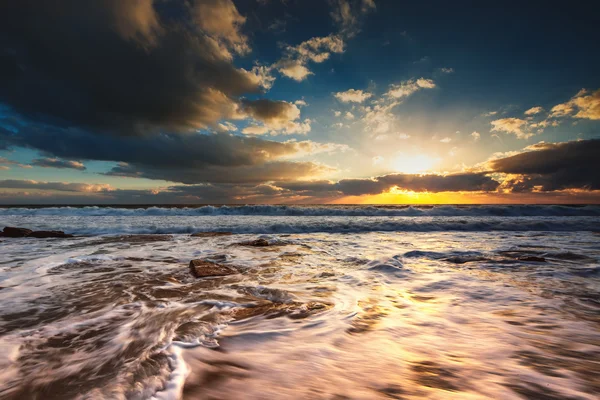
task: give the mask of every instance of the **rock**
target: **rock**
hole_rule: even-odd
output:
[[[42,238],[70,238],[74,236],[71,234],[67,234],[62,231],[34,231],[27,235],[27,237]]]
[[[25,237],[32,233],[32,230],[24,228],[12,227],[5,227],[3,230],[3,236],[8,237],[16,238]]]
[[[226,236],[233,235],[233,233],[231,232],[198,232],[190,235],[192,237],[213,237]]]
[[[523,256],[518,258],[519,261],[534,262],[546,262],[546,259],[542,257],[534,256]]]
[[[196,259],[190,261],[189,268],[192,275],[196,278],[208,277],[215,276],[220,276],[233,275],[239,272],[235,269],[224,265],[209,261]]]
[[[265,239],[261,239],[263,238],[240,243],[240,245],[244,246],[263,247],[269,246],[271,244]]]

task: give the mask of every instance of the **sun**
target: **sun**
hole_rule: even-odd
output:
[[[416,154],[412,155],[404,153],[400,153],[392,162],[392,167],[398,172],[413,174],[428,172],[440,161],[438,158],[431,157],[423,154]]]

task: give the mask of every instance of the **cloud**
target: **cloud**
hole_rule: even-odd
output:
[[[443,74],[444,73],[449,74],[454,73],[454,69],[453,68],[444,67],[440,68],[440,70]]]
[[[399,84],[394,84],[390,85],[389,89],[385,95],[392,98],[403,98],[407,97],[420,90],[425,89],[431,89],[436,87],[435,82],[430,79],[420,78],[418,79],[412,79],[404,81]]]
[[[236,125],[230,122],[226,121],[225,122],[219,123],[217,126],[218,130],[222,131],[223,132],[230,132],[237,131],[238,129]]]
[[[345,119],[349,120],[353,120],[355,118],[354,114],[353,114],[349,111],[345,113]]]
[[[75,192],[91,193],[94,192],[102,192],[112,190],[111,186],[107,184],[91,184],[77,183],[55,182],[43,182],[32,180],[14,180],[9,179],[5,180],[0,180],[0,188],[5,189],[25,189],[48,190],[54,191]]]
[[[540,113],[544,111],[544,110],[541,106],[537,106],[529,109],[524,112],[525,115],[535,115]]]
[[[251,101],[243,100],[241,110],[255,120],[263,123],[263,126],[254,125],[243,130],[242,133],[262,134],[268,131],[272,134],[305,134],[309,132],[311,128],[311,122],[309,118],[299,122],[300,114],[300,110],[296,104],[283,101],[276,101],[265,99]]]
[[[273,181],[284,181],[319,177],[334,172],[334,169],[328,166],[312,162],[273,161],[255,165],[234,167],[209,166],[199,169],[191,167],[181,167],[175,168],[155,167],[151,165],[138,165],[121,163],[113,168],[105,175],[114,176],[163,180],[188,184],[208,183],[258,184]]]
[[[193,19],[200,29],[210,36],[223,46],[231,48],[236,52],[240,54],[245,54],[249,52],[250,48],[247,37],[241,33],[241,28],[247,19],[241,15],[231,0],[195,0],[193,8]]]
[[[487,112],[483,114],[482,115],[482,116],[487,117],[493,116],[499,113],[496,111],[489,111],[491,112]]]
[[[368,98],[372,97],[372,94],[361,90],[350,89],[343,92],[338,92],[334,94],[337,99],[345,103],[352,102],[357,103],[361,103],[368,99]]]
[[[474,141],[478,141],[479,140],[481,136],[479,132],[474,131],[474,132],[471,133],[471,137],[472,137]]]
[[[242,130],[242,133],[252,135],[261,135],[266,134],[269,132],[269,128],[263,125],[254,125],[254,124],[248,126]]]
[[[275,66],[281,74],[287,77],[295,80],[299,82],[307,78],[308,76],[313,74],[306,66],[302,61],[286,59],[287,60],[280,60]]]
[[[8,159],[4,157],[0,157],[0,165],[2,166],[0,169],[4,170],[8,170],[11,168],[8,166],[17,166],[21,168],[33,168],[29,165],[23,164],[13,160]]]
[[[176,181],[185,177],[186,181],[203,182],[217,182],[227,180],[230,173],[239,176],[242,166],[256,175],[250,178],[255,181],[271,179],[277,172],[271,172],[264,164],[275,162],[283,158],[288,159],[306,151],[297,144],[264,140],[259,138],[238,136],[227,133],[203,134],[164,134],[145,137],[95,135],[84,131],[59,129],[60,128],[30,126],[15,135],[10,131],[2,128],[0,123],[0,142],[4,142],[11,147],[17,146],[37,150],[57,158],[122,162],[129,164],[129,171],[146,171],[145,176]],[[325,168],[306,164],[297,164],[297,176],[305,176],[312,173],[321,173]],[[295,162],[288,161],[285,166],[287,179],[291,177]],[[130,172],[130,176],[138,176]],[[264,118],[269,119],[269,113]]]
[[[0,39],[5,49],[0,74],[0,101],[25,119],[65,127],[79,127],[103,134],[136,135],[156,134],[165,130],[174,132],[189,131],[212,126],[221,119],[236,116],[239,96],[261,92],[264,83],[257,71],[247,71],[232,64],[233,54],[246,53],[249,49],[247,38],[240,31],[244,20],[230,0],[196,0],[191,8],[181,4],[174,4],[183,18],[175,23],[167,9],[150,0],[126,1],[107,0],[66,0],[60,7],[50,2],[22,0],[0,9]],[[78,26],[77,34],[63,27]]]
[[[590,94],[587,90],[582,89],[570,100],[568,102],[556,105],[551,110],[551,117],[559,118],[562,117],[570,116],[574,118],[594,120],[600,120],[600,89]]]
[[[407,134],[403,133],[400,133],[398,137],[400,139],[405,140],[410,138],[411,136]]]
[[[517,138],[522,139],[526,139],[534,135],[526,130],[528,124],[525,120],[517,118],[505,118],[492,121],[491,122],[492,127],[491,131],[503,132],[508,133],[514,134]]]
[[[348,196],[375,195],[387,192],[394,188],[407,191],[436,193],[441,192],[464,192],[495,191],[500,184],[484,173],[460,173],[462,174],[444,175],[393,174],[363,179],[344,179],[337,182],[323,181],[289,182],[275,182],[275,186],[309,195],[316,195],[320,193],[338,194]]]
[[[323,37],[314,37],[301,43],[296,46],[285,46],[284,51],[284,56],[271,67],[276,69],[283,75],[297,81],[302,81],[313,74],[307,67],[308,62],[321,63],[328,59],[332,53],[342,53],[344,50],[344,42],[341,36],[333,34]]]
[[[31,162],[31,165],[44,168],[72,169],[81,170],[79,171],[87,170],[84,164],[78,161],[68,160],[63,160],[56,158],[42,158],[40,159],[36,159]]]
[[[598,158],[600,151],[600,139],[593,139],[556,143],[546,143],[542,142],[526,148],[524,152],[514,155],[489,161],[489,167],[493,172],[509,174],[508,178],[502,186],[511,191],[551,191],[569,189],[600,190],[600,162]]]
[[[440,142],[445,143],[449,143],[453,140],[449,137],[444,137],[446,138],[442,138],[440,141]]]

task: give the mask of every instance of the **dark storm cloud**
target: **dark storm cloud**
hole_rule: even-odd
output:
[[[592,139],[558,143],[540,143],[529,147],[527,151],[513,156],[490,161],[490,166],[493,171],[518,176],[509,178],[502,185],[512,191],[528,191],[536,187],[543,191],[552,191],[568,189],[600,190],[600,139]]]
[[[395,187],[405,190],[417,192],[456,192],[495,191],[500,183],[482,173],[460,173],[462,174],[442,175],[391,174],[368,179],[343,179],[338,182],[320,181],[283,183],[279,182],[274,185],[305,195],[331,195],[335,193],[348,196],[375,195],[385,192]]]
[[[318,174],[331,170],[327,167],[309,162],[276,161],[277,158],[288,156],[304,151],[303,142],[275,142],[252,137],[242,137],[225,133],[209,134],[161,134],[142,138],[126,136],[106,136],[92,134],[77,130],[30,126],[22,129],[16,134],[0,126],[0,141],[9,145],[34,149],[58,157],[69,159],[82,159],[104,161],[118,161],[123,163],[108,173],[114,175],[161,179],[184,183],[217,182],[263,182],[273,180],[286,180]]]
[[[289,121],[297,118],[300,114],[298,107],[296,105],[283,101],[276,101],[265,99],[259,99],[261,100],[249,101],[246,100],[242,102],[242,108],[247,114],[255,119],[262,121],[268,124],[275,124]]]
[[[233,54],[248,51],[247,38],[238,30],[244,21],[230,0],[208,1],[198,0],[193,8],[182,2],[154,2],[150,0],[68,0],[46,1],[21,0],[1,2],[0,7],[0,100],[26,119],[66,127],[78,126],[96,131],[123,134],[140,134],[161,130],[180,131],[204,127],[224,117],[236,116],[238,95],[260,92],[260,78],[231,64]]]
[[[0,180],[0,188],[5,189],[30,189],[65,192],[99,192],[104,191],[110,188],[109,185],[103,184],[65,183],[67,182],[42,182],[31,180]]]
[[[254,184],[278,180],[285,181],[320,175],[327,172],[331,172],[331,168],[311,162],[274,161],[256,165],[233,167],[210,166],[202,168],[168,167],[160,167],[156,168],[150,165],[132,165],[122,163],[110,170],[107,174],[113,176],[133,177],[163,180],[192,184],[204,182],[223,183],[245,183]]]
[[[42,158],[40,159],[36,159],[31,162],[31,165],[46,168],[72,169],[81,170],[86,170],[86,167],[81,162],[70,160],[63,160],[55,158]]]
[[[162,134],[144,138],[94,135],[83,131],[60,129],[48,127],[30,126],[22,129],[16,135],[0,126],[0,139],[12,146],[16,146],[34,149],[49,153],[58,157],[107,161],[119,161],[151,165],[157,167],[202,167],[210,165],[227,166],[251,165],[265,162],[271,159],[292,154],[297,150],[293,143],[284,143],[264,140],[257,138],[236,136],[225,133],[211,134]]]
[[[276,199],[284,200],[286,196],[281,189],[268,185],[232,184],[175,185],[157,189],[117,189],[105,184],[96,184],[49,182],[26,180],[0,180],[0,189],[11,189],[11,191],[0,191],[0,203],[9,204],[19,203],[34,204],[76,203],[133,204],[200,203],[258,203]]]

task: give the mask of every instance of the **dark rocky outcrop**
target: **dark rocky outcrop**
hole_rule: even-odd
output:
[[[0,236],[14,238],[32,237],[33,238],[70,238],[74,236],[71,234],[67,234],[62,231],[33,231],[29,229],[25,228],[13,227],[5,227],[1,235]]]
[[[190,261],[189,266],[190,272],[195,278],[199,278],[215,276],[223,276],[232,275],[238,273],[238,271],[231,267],[213,262],[211,261],[195,259]]]
[[[198,232],[190,235],[192,237],[210,237],[229,236],[234,234],[231,232]]]
[[[5,227],[3,230],[3,236],[5,237],[18,238],[25,237],[32,233],[33,231],[29,229],[24,228],[12,227]]]
[[[265,239],[261,238],[259,239],[253,240],[239,243],[238,245],[243,246],[262,247],[266,247],[272,245]]]
[[[62,231],[34,231],[27,235],[27,237],[41,238],[70,238],[74,236],[71,234],[67,234]]]

